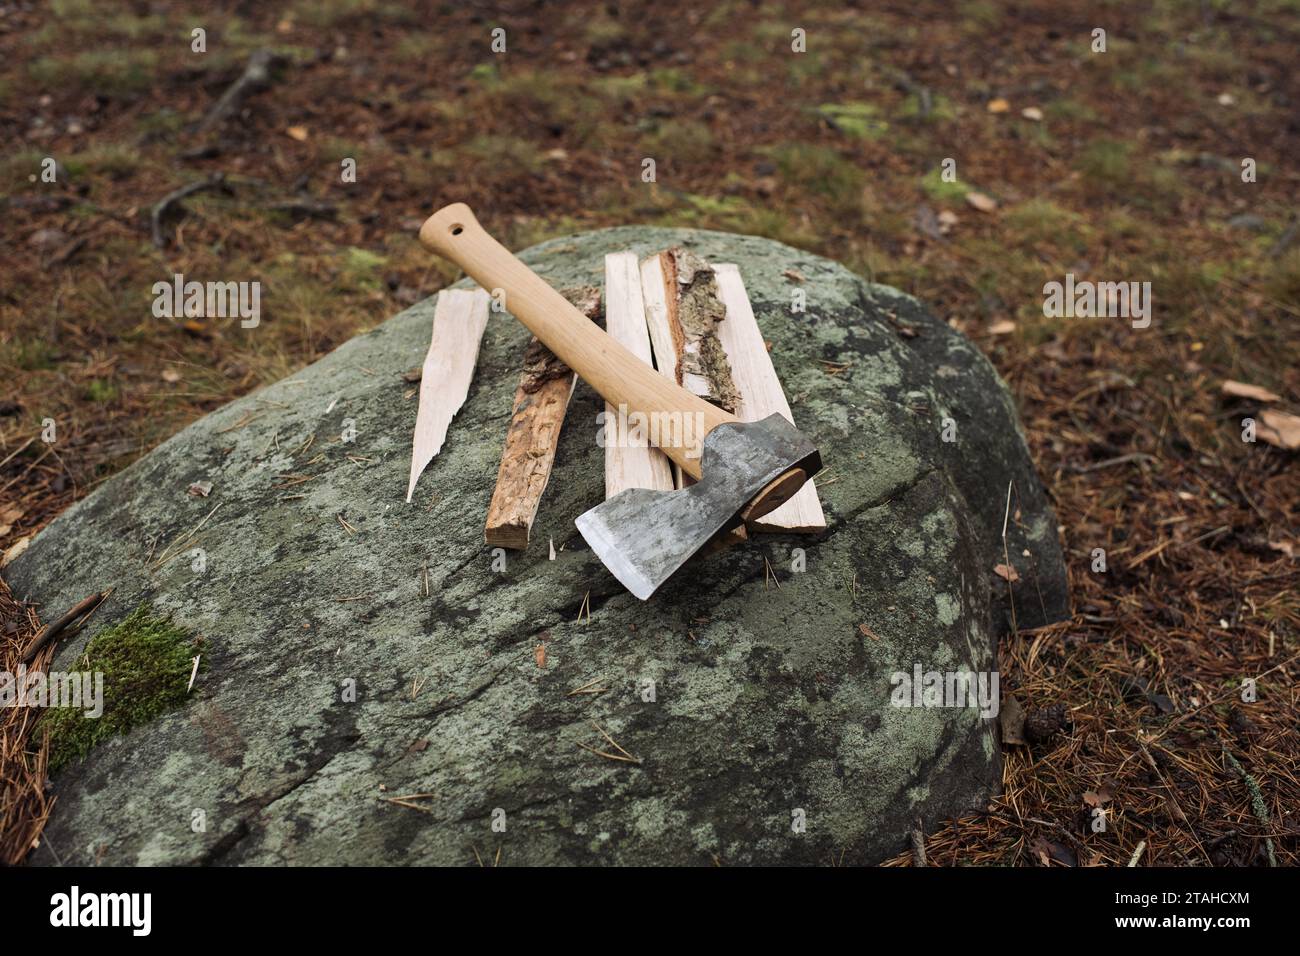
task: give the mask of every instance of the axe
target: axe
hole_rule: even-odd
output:
[[[421,226],[419,240],[427,248],[454,262],[486,290],[503,290],[508,310],[558,357],[614,407],[643,415],[655,444],[697,482],[673,493],[630,488],[576,518],[577,528],[607,568],[638,598],[645,600],[695,553],[742,522],[763,516],[790,498],[822,466],[817,448],[779,413],[757,422],[744,423],[656,372],[589,320],[482,228],[468,206],[459,202],[438,210]],[[696,441],[682,440],[695,431]]]

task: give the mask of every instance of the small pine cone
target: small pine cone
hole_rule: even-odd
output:
[[[1058,703],[1047,707],[1035,708],[1029,711],[1025,720],[1025,736],[1032,743],[1042,743],[1049,740],[1065,727],[1067,720],[1067,709],[1065,705]]]

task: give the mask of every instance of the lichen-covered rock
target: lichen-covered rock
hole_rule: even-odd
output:
[[[472,391],[409,506],[403,503],[415,405],[402,378],[427,348],[433,302],[423,302],[284,381],[233,403],[190,426],[56,520],[7,571],[14,592],[40,601],[49,617],[97,589],[116,588],[95,624],[112,624],[145,599],[204,642],[205,666],[187,704],[104,744],[56,775],[58,802],[46,835],[63,863],[475,863],[476,855],[506,864],[872,862],[898,850],[918,816],[928,824],[981,805],[999,780],[994,721],[974,707],[895,707],[897,671],[990,672],[1005,613],[993,567],[1003,561],[1002,530],[1008,483],[1015,487],[1008,541],[1020,625],[1061,616],[1066,584],[1053,516],[1030,466],[1010,397],[978,350],[904,294],[865,282],[834,263],[764,239],[695,231],[619,228],[543,243],[522,257],[558,287],[601,281],[603,254],[628,248],[644,254],[678,244],[740,268],[801,428],[819,444],[828,470],[818,482],[830,527],[822,538],[773,536],[698,560],[644,604],[625,592],[586,548],[572,521],[603,496],[603,451],[596,445],[598,397],[579,385],[528,553],[494,557],[481,538],[527,333],[504,314],[489,322]],[[72,667],[85,635],[60,650],[55,667]],[[186,495],[194,481],[212,482],[210,498]],[[793,289],[806,292],[807,311],[791,312]]]

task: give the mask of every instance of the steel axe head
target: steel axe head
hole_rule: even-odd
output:
[[[608,569],[637,597],[644,600],[717,534],[740,524],[745,507],[770,483],[796,468],[809,477],[822,468],[819,453],[812,443],[779,413],[755,422],[719,424],[702,441],[701,480],[685,489],[666,493],[637,488],[624,491],[575,519],[579,531]]]

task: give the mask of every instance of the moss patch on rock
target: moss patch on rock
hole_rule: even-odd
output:
[[[93,747],[114,735],[124,733],[185,702],[195,654],[200,643],[166,618],[157,615],[146,602],[117,624],[104,630],[91,640],[75,666],[80,670],[103,674],[103,713],[98,717],[87,717],[81,708],[57,708],[48,710],[42,717],[40,731],[50,731],[50,767],[56,770],[73,760],[84,758]]]

